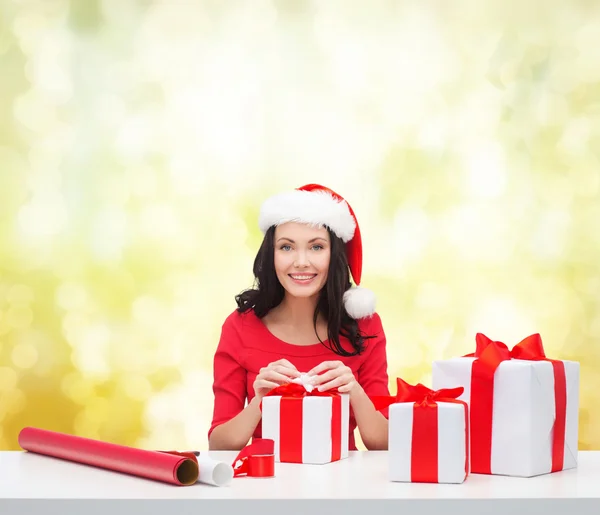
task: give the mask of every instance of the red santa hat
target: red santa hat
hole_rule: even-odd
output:
[[[278,194],[267,199],[262,205],[259,217],[259,226],[264,235],[270,227],[290,222],[295,222],[318,226],[326,226],[346,244],[346,253],[351,275],[354,281],[355,285],[345,292],[343,300],[346,311],[353,318],[358,319],[372,315],[375,311],[376,298],[372,291],[358,286],[361,280],[362,266],[362,243],[360,229],[355,215],[349,204],[338,194],[326,187],[316,184],[309,184],[292,191]]]

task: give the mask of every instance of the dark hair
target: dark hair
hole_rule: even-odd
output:
[[[330,261],[327,280],[320,293],[319,299],[313,317],[313,322],[317,336],[316,325],[319,313],[327,320],[328,328],[328,345],[319,339],[321,343],[329,348],[335,353],[342,356],[351,356],[359,354],[364,350],[364,340],[374,337],[361,334],[356,320],[350,317],[344,307],[343,300],[344,293],[351,287],[348,265],[344,242],[327,227],[330,238]],[[262,318],[272,309],[281,303],[285,295],[285,291],[276,274],[274,263],[274,240],[275,226],[268,229],[255,259],[253,269],[255,280],[255,287],[244,291],[235,297],[238,306],[237,311],[243,313],[253,309],[257,317]],[[340,335],[346,337],[351,343],[352,351],[345,350],[340,342]]]

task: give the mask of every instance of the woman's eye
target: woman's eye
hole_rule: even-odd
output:
[[[291,246],[289,245],[284,245],[280,247],[281,250],[285,250],[286,251],[291,250]]]
[[[313,250],[322,250],[323,248],[323,246],[319,245],[315,245],[311,248],[313,248]]]

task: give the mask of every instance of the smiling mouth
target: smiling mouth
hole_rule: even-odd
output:
[[[295,283],[302,284],[306,284],[310,282],[315,278],[317,274],[288,274],[288,275]]]

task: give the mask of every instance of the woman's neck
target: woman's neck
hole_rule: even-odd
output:
[[[301,328],[308,325],[313,326],[314,313],[318,302],[318,297],[293,297],[286,295],[283,300],[277,308],[277,318],[283,321],[288,325]],[[319,314],[317,321],[322,321],[322,316]]]

